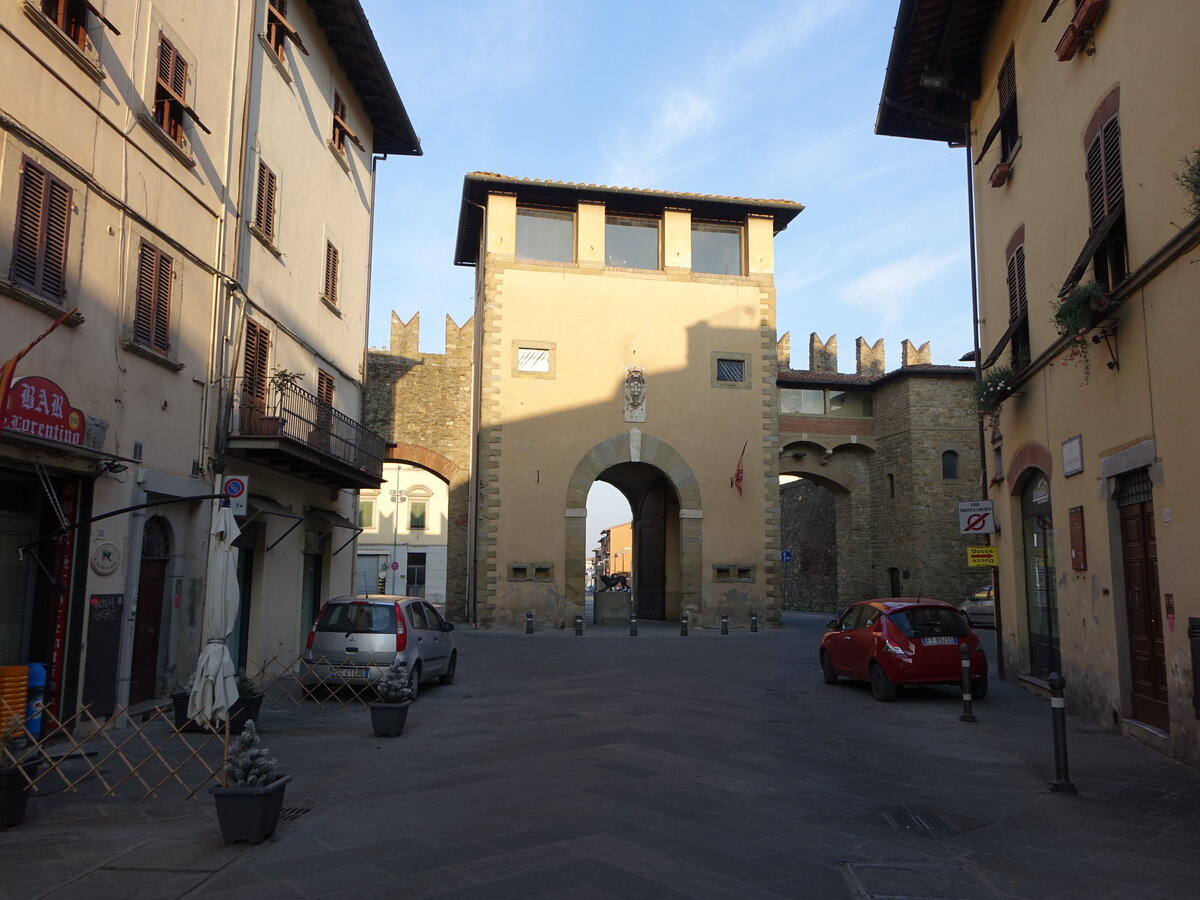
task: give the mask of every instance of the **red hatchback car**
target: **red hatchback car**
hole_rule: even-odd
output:
[[[961,644],[969,646],[973,699],[982,699],[988,692],[988,665],[981,642],[953,605],[930,599],[890,598],[862,601],[852,604],[836,620],[830,620],[820,645],[820,660],[826,684],[835,684],[840,675],[869,682],[875,700],[893,701],[898,687],[926,684],[962,684]]]

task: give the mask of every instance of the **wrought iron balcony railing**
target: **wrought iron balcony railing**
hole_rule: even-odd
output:
[[[269,379],[235,377],[231,397],[230,437],[269,438],[300,445],[350,469],[359,470],[365,475],[381,480],[383,457],[387,446],[384,438],[351,419],[314,395],[292,384],[271,384]]]

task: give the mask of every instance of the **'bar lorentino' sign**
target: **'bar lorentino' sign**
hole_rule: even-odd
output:
[[[82,444],[85,429],[85,417],[81,411],[72,407],[66,394],[58,385],[48,379],[38,376],[28,376],[14,382],[8,393],[2,420],[2,428],[33,437],[65,444],[76,445]]]

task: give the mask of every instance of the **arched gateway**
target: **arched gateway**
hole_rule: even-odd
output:
[[[634,592],[641,615],[667,619],[686,609],[696,625],[716,624],[724,612],[734,626],[746,625],[753,610],[764,625],[778,622],[779,553],[777,360],[775,339],[774,238],[802,209],[797,203],[599,187],[472,173],[465,178],[455,262],[476,267],[475,337],[468,614],[481,627],[520,628],[532,612],[538,627],[569,627],[584,607],[587,493],[596,480],[608,481],[629,499],[634,519]]]

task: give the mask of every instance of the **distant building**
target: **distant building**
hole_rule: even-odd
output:
[[[979,541],[959,534],[956,502],[978,499],[980,488],[977,420],[970,412],[974,380],[973,368],[931,365],[929,346],[903,343],[901,368],[884,371],[884,343],[858,339],[856,373],[838,373],[836,335],[823,343],[814,332],[810,338],[809,369],[788,369],[790,342],[786,334],[780,341],[779,404],[780,474],[803,477],[781,488],[783,548],[791,557],[783,566],[785,607],[831,611],[859,599],[894,596],[924,596],[949,601],[961,600],[989,578],[987,570],[973,569],[967,565],[967,547]]]
[[[1052,674],[1065,676],[1068,707],[1194,765],[1200,765],[1200,601],[1194,588],[1200,515],[1193,335],[1200,329],[1199,201],[1176,181],[1190,155],[1200,181],[1195,103],[1200,87],[1194,44],[1200,29],[1200,5],[1091,1],[1038,4],[974,0],[902,0],[878,113],[878,133],[968,145],[978,258],[979,342],[983,379],[995,387],[986,437],[988,480],[998,526],[998,618],[1008,671],[1043,689]]]
[[[446,483],[428,471],[414,466],[390,462],[383,465],[384,482],[378,490],[366,489],[360,492],[358,525],[363,529],[358,541],[354,593],[384,593],[424,597],[439,606],[445,603],[447,571],[447,514],[448,492]]]

